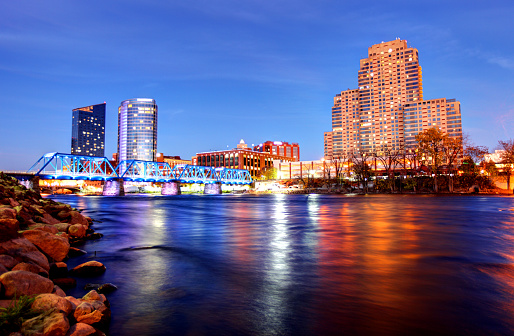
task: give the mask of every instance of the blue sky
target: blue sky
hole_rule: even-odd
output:
[[[272,139],[300,143],[302,160],[320,159],[323,155],[323,131],[331,131],[331,109],[334,95],[349,88],[357,88],[357,73],[360,59],[367,57],[367,48],[374,44],[400,37],[419,50],[425,98],[455,98],[461,101],[463,129],[475,144],[495,148],[498,140],[512,139],[514,120],[514,1],[365,1],[333,1],[275,0],[159,1],[151,0],[95,1],[33,1],[3,1],[0,5],[0,170],[26,170],[45,152],[70,152],[71,134],[71,109],[107,101],[106,157],[116,152],[117,130],[117,109],[121,101],[130,98],[154,98],[159,106],[158,125],[158,152],[189,158],[198,152],[235,147],[241,138],[251,145]]]

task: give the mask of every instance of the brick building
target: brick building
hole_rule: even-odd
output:
[[[192,164],[194,165],[231,168],[238,169],[247,169],[253,178],[259,178],[268,169],[274,167],[274,161],[283,162],[288,162],[297,161],[297,158],[276,155],[263,151],[261,152],[250,149],[242,139],[236,148],[229,150],[213,151],[209,152],[197,153],[192,159]]]

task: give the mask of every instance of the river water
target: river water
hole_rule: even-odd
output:
[[[57,196],[52,198],[70,204],[100,222],[94,224],[95,230],[105,235],[101,240],[87,242],[83,247],[89,254],[68,261],[69,269],[88,260],[98,260],[106,265],[108,271],[101,277],[79,280],[79,285],[68,294],[83,296],[85,282],[116,284],[119,289],[108,296],[112,310],[111,335],[432,335],[467,335],[514,334],[514,197],[472,196],[374,195],[370,196],[318,195],[183,195],[178,196],[147,196],[101,197]]]

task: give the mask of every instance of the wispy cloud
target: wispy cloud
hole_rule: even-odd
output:
[[[479,50],[474,48],[473,50],[468,50],[468,53],[472,56],[477,57],[491,64],[496,65],[508,70],[514,70],[514,58],[510,58],[500,55],[494,54],[488,51]]]

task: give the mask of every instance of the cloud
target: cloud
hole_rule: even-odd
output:
[[[508,70],[514,70],[514,58],[509,58],[489,52],[475,49],[467,51],[469,55],[473,56],[486,61],[491,64],[496,65]]]
[[[504,57],[498,56],[492,56],[487,59],[487,60],[489,63],[494,64],[506,69],[510,70],[514,70],[514,59],[509,59]]]

